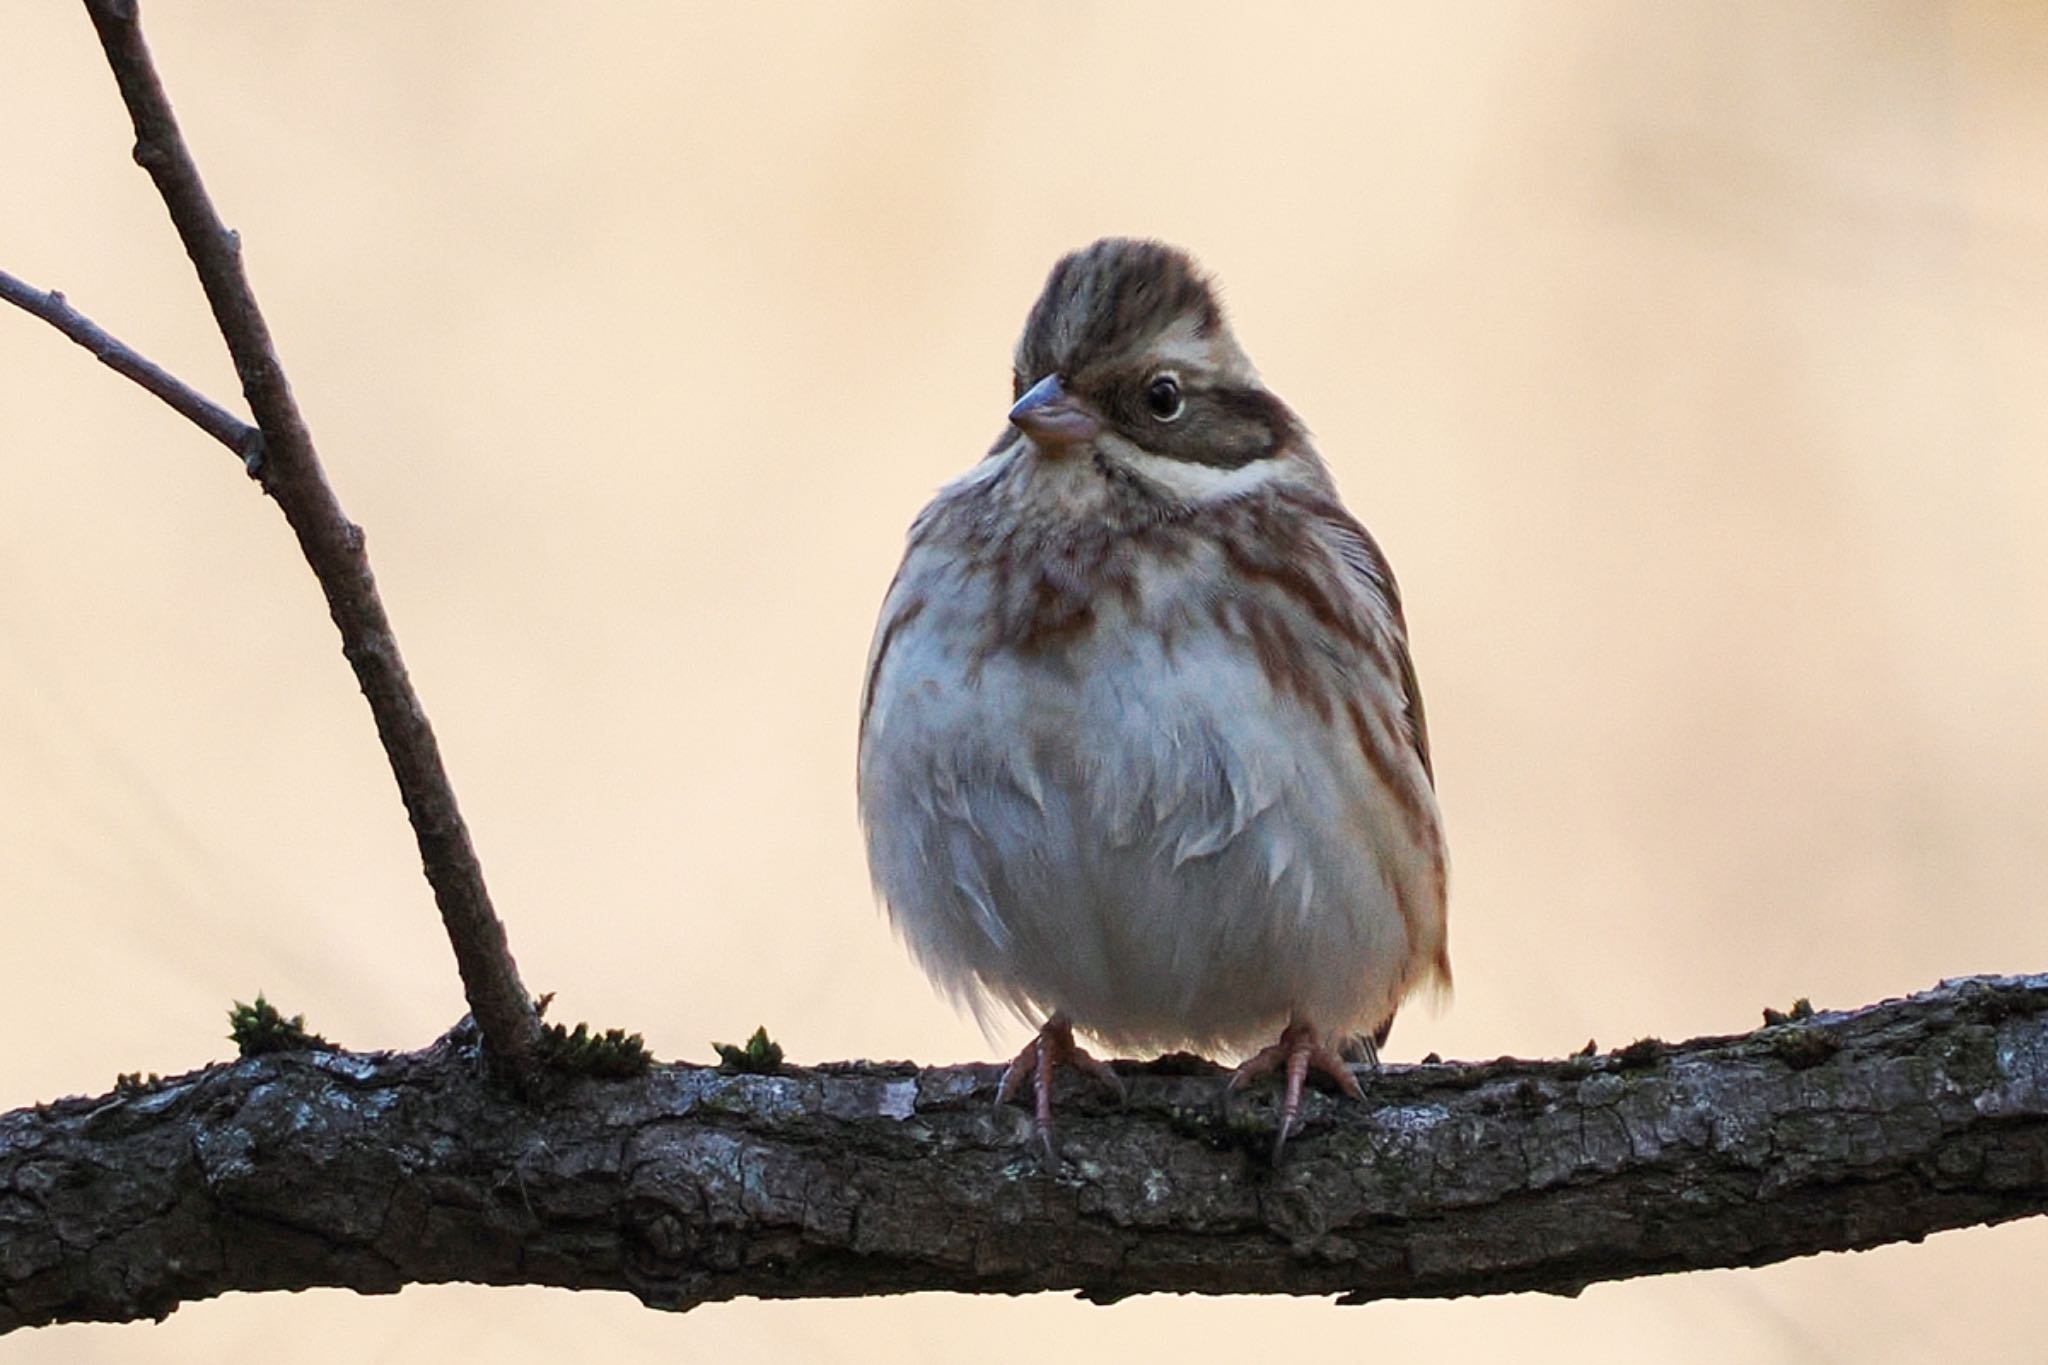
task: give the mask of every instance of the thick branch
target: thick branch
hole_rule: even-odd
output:
[[[261,439],[259,431],[139,354],[71,307],[62,292],[38,290],[5,271],[0,269],[0,298],[46,321],[116,372],[140,385],[234,452],[253,473],[261,458]]]
[[[459,1281],[627,1290],[664,1309],[739,1297],[1074,1290],[1101,1300],[1145,1292],[1340,1294],[1359,1299],[1540,1290],[1570,1294],[1595,1281],[1857,1248],[2048,1211],[2048,976],[1953,982],[1920,997],[1670,1048],[1644,1043],[1604,1057],[1389,1068],[1360,1105],[1317,1094],[1283,1167],[1268,1166],[1271,1104],[1218,1112],[1219,1072],[1189,1059],[1126,1069],[1132,1102],[1118,1111],[1085,1087],[1061,1097],[1066,1167],[1055,1176],[1038,1169],[1023,1111],[993,1109],[994,1067],[858,1063],[753,1077],[671,1066],[628,1081],[564,1080],[551,1100],[524,1105],[480,1080],[475,1049],[454,1036],[417,1055],[302,1054],[258,1059],[0,1117],[0,1328],[166,1314],[182,1302],[230,1291],[334,1286],[384,1293],[409,1283]]]
[[[134,0],[88,0],[86,4],[136,129],[135,159],[150,173],[193,262],[263,438],[263,457],[254,472],[284,513],[318,579],[384,746],[416,835],[424,866],[451,941],[469,1005],[496,1057],[516,1061],[527,1056],[538,1030],[537,1018],[518,976],[425,712],[410,682],[364,552],[362,531],[345,516],[325,476],[242,266],[239,238],[220,221],[178,128],[140,32]]]

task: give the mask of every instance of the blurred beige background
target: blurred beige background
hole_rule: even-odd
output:
[[[558,991],[557,1016],[639,1028],[661,1055],[695,1058],[765,1022],[797,1059],[990,1057],[1019,1039],[986,1040],[932,996],[872,907],[853,812],[854,707],[869,630],[910,516],[1001,423],[1013,334],[1054,256],[1103,232],[1155,234],[1193,247],[1221,277],[1249,351],[1306,419],[1405,582],[1454,851],[1454,1005],[1403,1017],[1392,1056],[1530,1054],[1751,1027],[1764,1005],[1852,1006],[1961,974],[2048,966],[2048,12],[2030,3],[1261,5],[156,4],[148,32],[215,195],[235,227],[333,477],[369,544],[530,985]],[[0,1109],[222,1057],[225,1006],[258,990],[353,1046],[418,1046],[461,1012],[455,974],[368,720],[286,528],[219,448],[26,315],[3,310],[0,345]],[[1521,1297],[1338,1310],[1321,1302],[923,1298],[645,1312],[624,1297],[460,1288],[216,1300],[153,1327],[55,1329],[9,1339],[10,1361],[203,1361],[256,1350],[296,1361],[793,1359],[1024,1362],[1301,1356],[1681,1362],[2031,1358],[2048,1224],[2037,1222],[1860,1255],[1594,1288],[1575,1302]],[[50,288],[221,400],[239,397],[81,13],[13,0],[0,24],[0,265]]]

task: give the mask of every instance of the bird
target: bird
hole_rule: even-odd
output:
[[[1373,536],[1346,509],[1303,421],[1264,384],[1231,329],[1211,280],[1187,252],[1155,240],[1109,237],[1061,257],[1051,270],[1016,342],[1008,420],[991,448],[917,514],[877,619],[860,704],[856,792],[872,880],[895,928],[938,988],[992,1031],[1007,1012],[1039,1027],[1002,1076],[999,1104],[1032,1085],[1034,1130],[1053,1162],[1053,1072],[1064,1065],[1123,1090],[1114,1070],[1075,1042],[1075,1030],[1110,1048],[1241,1056],[1226,1090],[1276,1071],[1284,1081],[1274,1159],[1296,1126],[1310,1072],[1363,1099],[1345,1055],[1373,1054],[1403,999],[1420,987],[1448,988],[1447,855],[1426,726],[1397,581]]]

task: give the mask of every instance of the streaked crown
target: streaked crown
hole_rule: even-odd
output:
[[[1223,314],[1208,280],[1188,254],[1160,242],[1108,237],[1058,260],[1030,313],[1015,356],[1018,391],[1050,373],[1076,379],[1093,367],[1141,351],[1147,343],[1179,322],[1196,339],[1209,340],[1225,329]]]

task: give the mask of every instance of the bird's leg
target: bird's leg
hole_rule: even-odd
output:
[[[1272,1071],[1282,1070],[1285,1078],[1281,1116],[1273,1150],[1276,1165],[1299,1114],[1305,1082],[1311,1068],[1331,1078],[1348,1097],[1363,1100],[1364,1092],[1339,1052],[1321,1041],[1314,1026],[1297,1019],[1285,1027],[1278,1042],[1259,1051],[1236,1068],[1226,1088],[1226,1095],[1242,1088],[1248,1081]]]
[[[1034,1091],[1034,1132],[1048,1161],[1057,1166],[1058,1157],[1053,1138],[1052,1115],[1053,1072],[1058,1064],[1067,1064],[1110,1085],[1121,1102],[1125,1097],[1125,1085],[1108,1064],[1094,1057],[1075,1043],[1070,1021],[1057,1012],[1048,1018],[1032,1041],[1008,1064],[998,1088],[998,1106],[1015,1098],[1027,1078],[1032,1079]]]

